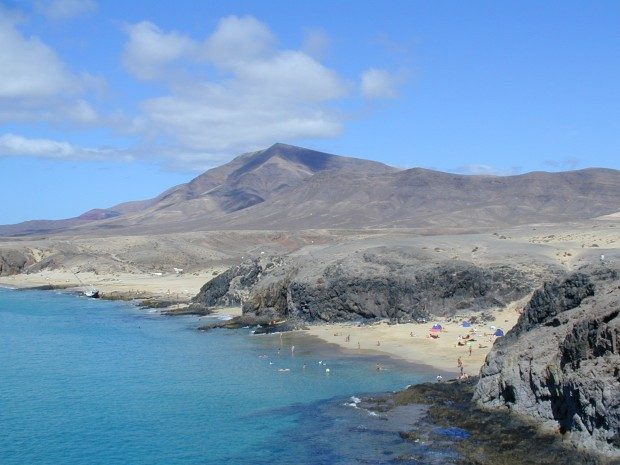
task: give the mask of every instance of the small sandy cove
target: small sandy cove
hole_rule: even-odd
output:
[[[528,298],[510,304],[506,309],[494,311],[496,321],[465,327],[461,326],[462,320],[449,322],[441,319],[430,321],[424,325],[415,323],[390,325],[385,322],[372,325],[358,325],[350,323],[311,326],[304,333],[316,336],[325,341],[337,345],[347,352],[369,354],[381,354],[403,360],[410,363],[427,365],[449,373],[460,374],[457,364],[460,356],[464,367],[464,374],[477,375],[496,338],[493,334],[493,328],[500,328],[505,332],[515,325],[522,309]],[[435,323],[439,323],[443,328],[436,338],[430,337],[430,330]]]

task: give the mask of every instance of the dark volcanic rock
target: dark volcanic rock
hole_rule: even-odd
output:
[[[503,338],[498,339],[481,370],[481,377],[473,398],[482,407],[505,408],[532,417],[563,433],[574,442],[589,449],[603,451],[620,460],[620,288],[617,269],[597,269],[589,273],[576,273],[561,281],[546,284],[535,293],[516,326]]]
[[[414,427],[400,432],[399,437],[413,443],[413,457],[405,457],[404,463],[453,463],[464,465],[616,465],[614,459],[603,456],[595,452],[579,450],[556,434],[539,430],[534,422],[499,411],[490,411],[479,408],[470,401],[477,379],[473,378],[464,382],[450,382],[418,384],[401,391],[362,399],[357,407],[373,411],[387,422],[403,406],[425,407],[426,414],[416,421]],[[452,460],[444,458],[446,451],[458,452],[458,457]],[[441,461],[423,460],[435,454],[442,457]]]
[[[283,279],[256,284],[244,306],[244,312],[259,314],[267,313],[275,317],[293,318],[305,321],[349,321],[359,319],[383,318],[399,322],[411,321],[435,315],[449,315],[461,310],[475,311],[496,306],[503,306],[508,302],[526,295],[531,285],[523,275],[515,270],[501,266],[483,269],[464,262],[434,263],[430,264],[406,259],[387,261],[376,256],[365,255],[363,262],[357,262],[355,257],[348,257],[345,261],[311,273],[307,270],[290,274]]]
[[[518,323],[513,329],[513,333],[518,334],[531,329],[541,324],[554,324],[553,318],[560,313],[575,308],[580,305],[584,298],[594,295],[595,287],[588,276],[582,273],[576,273],[566,278],[546,283],[534,293],[530,301],[524,310],[523,314]]]
[[[243,304],[244,314],[270,320],[289,319],[297,321],[323,321],[328,322],[380,318],[403,322],[426,318],[431,314],[445,316],[465,311],[471,312],[502,306],[525,295],[533,289],[535,278],[503,265],[492,265],[484,268],[462,261],[438,261],[414,254],[407,250],[379,247],[362,253],[353,253],[322,263],[291,257],[254,260],[232,268],[207,283],[193,300],[194,304],[209,307]]]
[[[263,327],[273,326],[271,321],[265,318],[260,318],[250,315],[240,315],[229,320],[213,322],[199,327],[198,329],[204,331],[220,328],[229,329],[238,329],[246,327],[259,326],[265,326]],[[274,332],[272,331],[264,331],[267,332]]]

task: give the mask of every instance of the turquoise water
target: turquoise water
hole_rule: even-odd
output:
[[[255,336],[248,330],[217,330],[205,334],[195,330],[200,321],[193,317],[162,317],[120,302],[106,302],[49,292],[0,290],[0,464],[255,464],[392,463],[395,454],[406,453],[406,446],[392,433],[367,434],[368,412],[345,406],[350,396],[398,389],[410,384],[431,379],[433,374],[387,363],[387,371],[375,372],[375,359],[341,355],[328,346],[315,345],[310,339],[282,340],[277,335]],[[294,356],[289,349],[293,342],[296,346]]]

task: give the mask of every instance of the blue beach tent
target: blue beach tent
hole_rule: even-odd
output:
[[[469,327],[472,325],[467,321],[463,321],[462,323],[462,327]]]
[[[500,337],[504,336],[504,332],[500,329],[499,328],[495,331],[494,336]]]
[[[436,324],[434,325],[433,325],[432,329],[441,330],[442,330],[442,326],[440,324]]]

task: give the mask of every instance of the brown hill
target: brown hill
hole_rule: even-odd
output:
[[[572,221],[614,213],[620,210],[620,171],[608,169],[590,169],[557,173],[536,172],[515,176],[467,176],[420,169],[399,170],[377,162],[337,156],[283,144],[277,144],[265,150],[244,154],[226,164],[208,171],[189,182],[170,189],[151,200],[125,203],[108,209],[92,210],[76,218],[56,221],[34,221],[0,227],[0,236],[59,233],[84,234],[99,233],[125,234],[162,233],[181,231],[237,229],[307,229],[424,228],[434,230],[460,230],[544,222]]]

